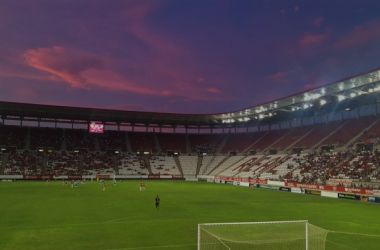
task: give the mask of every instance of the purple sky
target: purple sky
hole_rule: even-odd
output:
[[[240,110],[330,83],[357,74],[380,67],[380,1],[325,0],[311,1],[272,0],[264,1],[185,0],[149,1],[135,0],[131,1],[67,0],[63,1],[39,0],[18,1],[0,0],[0,101],[5,101],[125,110],[179,113],[216,113]]]

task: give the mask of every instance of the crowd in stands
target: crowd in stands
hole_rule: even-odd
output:
[[[349,185],[354,186],[378,188],[380,181],[380,153],[378,149],[365,148],[358,152],[354,145],[345,150],[339,151],[327,151],[302,154],[269,156],[259,155],[245,159],[242,155],[236,158],[227,155],[217,156],[216,152],[221,142],[212,140],[193,145],[191,149],[195,152],[204,152],[214,156],[204,157],[204,162],[199,166],[198,155],[180,155],[178,163],[169,155],[154,153],[147,158],[142,155],[126,152],[128,137],[138,140],[138,136],[131,133],[113,131],[99,137],[93,137],[88,135],[85,130],[64,129],[40,129],[9,126],[4,126],[0,132],[0,141],[2,145],[9,145],[18,149],[6,154],[0,154],[1,169],[4,174],[23,175],[37,175],[41,174],[56,175],[92,175],[96,174],[145,175],[151,174],[164,175],[195,175],[198,168],[200,174],[205,174],[231,176],[241,176],[253,178],[266,178],[275,180],[313,184],[324,184],[331,179],[344,180],[354,180]],[[379,136],[374,129],[364,131],[358,139],[358,143],[378,140]],[[154,147],[155,143],[154,137],[145,133],[143,138],[148,138],[146,146]],[[35,150],[40,147],[54,148],[50,153]],[[120,150],[119,154],[109,154],[104,151],[111,148]],[[30,136],[30,150],[24,149],[28,143],[26,139],[28,132]],[[73,152],[78,148],[85,148],[89,150]],[[96,140],[98,144],[98,151],[96,151]]]
[[[149,174],[148,169],[143,159],[140,155],[130,154],[119,154],[117,158],[118,162],[118,164],[119,174],[130,175],[145,175]]]
[[[192,148],[192,152],[196,152],[200,154],[205,153],[209,154],[213,154],[217,152],[216,151],[219,145],[215,142],[208,142],[210,143],[206,143],[198,144],[193,147]]]
[[[15,152],[11,154],[10,154],[7,161],[4,172],[5,174],[14,175],[37,175],[41,173],[42,161],[42,155],[37,152]]]

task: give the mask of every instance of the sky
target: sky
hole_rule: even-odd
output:
[[[241,110],[315,88],[380,67],[380,1],[352,0],[267,0],[263,1],[255,0],[86,0],[0,0],[0,101],[79,107],[99,108],[132,111],[196,114],[224,113]]]

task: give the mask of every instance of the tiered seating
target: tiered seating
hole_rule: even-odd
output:
[[[43,161],[42,155],[36,152],[15,152],[10,154],[5,168],[5,173],[11,175],[38,175],[42,174],[42,159]]]
[[[184,134],[171,134],[167,133],[163,134],[164,133],[157,133],[156,136],[159,142],[162,152],[173,151],[179,151],[184,154],[188,153],[187,152],[186,141],[186,135]]]
[[[111,175],[115,174],[115,170],[114,169],[112,155],[104,153],[89,153],[84,155],[84,163],[83,161],[84,173],[86,175],[107,174]]]
[[[47,162],[46,173],[44,174],[51,175],[57,175],[55,174],[64,175],[76,175],[80,174],[78,156],[77,154],[73,154],[63,151],[61,152],[54,152],[50,154],[47,155]]]
[[[60,150],[61,148],[63,136],[63,129],[57,128],[31,128],[30,148],[33,150],[43,147],[44,148],[53,148],[56,150]]]
[[[334,166],[334,168],[328,173],[328,177],[336,178],[349,179],[361,180],[365,178],[375,171],[379,165],[380,161],[380,154],[377,150],[373,152],[369,151],[365,151],[361,152],[355,156],[350,158],[350,159],[342,164]]]
[[[151,169],[153,174],[157,174],[165,176],[176,175],[180,175],[179,169],[178,168],[172,156],[151,156],[150,159],[150,163]]]
[[[226,156],[222,155],[223,156],[219,156],[205,155],[207,156],[203,156],[202,166],[201,167],[199,173],[201,175],[206,175],[216,167]]]
[[[219,146],[222,142],[225,136],[224,134],[189,134],[189,140],[192,153],[193,152],[204,152],[210,154],[216,153],[217,150]]]
[[[273,168],[268,170],[264,172],[260,175],[260,179],[278,180],[282,180],[284,175],[285,177],[290,171],[291,173],[292,169],[291,164],[297,160],[293,157],[290,157],[286,155],[282,155],[280,160],[276,162]]]
[[[277,149],[275,150],[281,151],[286,149],[295,142],[301,138],[309,132],[310,132],[313,127],[313,126],[308,125],[310,126],[306,126],[294,128],[287,134],[282,138],[278,141],[272,145],[272,148]]]
[[[189,139],[190,145],[192,152],[205,152],[210,154],[215,153],[219,146],[222,142],[226,135],[222,134],[189,134]]]
[[[269,167],[270,167],[281,159],[284,155],[266,155],[268,156],[263,156],[255,161],[246,168],[244,168],[244,170],[238,174],[241,177],[250,177],[259,178],[262,172],[264,172]]]
[[[89,149],[90,151],[94,151],[95,149],[95,138],[89,135],[88,134],[86,130],[78,129],[66,129],[65,132],[65,136],[66,146],[67,150],[71,151],[74,149],[79,149],[77,148],[85,149]]]
[[[102,136],[98,136],[99,142],[99,146],[101,151],[105,151],[109,149],[116,150],[122,150],[124,153],[126,150],[126,137],[125,132],[121,131],[106,131],[106,133]]]
[[[241,164],[241,163],[245,157],[246,156],[237,155],[239,156],[231,156],[225,161],[217,168],[213,170],[212,171],[209,175],[214,175],[227,176],[231,176],[229,170],[230,169],[234,168],[236,164]]]
[[[18,148],[16,149],[24,149],[28,131],[28,128],[24,127],[13,126],[9,126],[1,125],[0,128],[0,146],[14,146]]]
[[[367,127],[378,119],[378,117],[374,116],[365,116],[367,117],[362,117],[359,119],[353,119],[347,120],[347,122],[337,131],[326,139],[323,143],[323,144],[328,145],[343,145],[350,141],[352,138],[364,131]]]
[[[364,142],[365,142],[368,138],[371,143],[378,143],[380,140],[380,118],[372,127],[367,130],[364,130],[360,139],[358,140]]]
[[[225,170],[221,173],[220,174],[220,175],[225,176],[235,176],[239,174],[243,169],[248,167],[259,158],[256,157],[248,156],[246,157],[240,158],[239,161],[238,161],[231,165]],[[223,167],[225,168],[227,164],[222,164],[224,165]]]
[[[266,130],[265,132],[245,133],[243,133],[231,134],[226,144],[223,148],[221,153],[227,153],[231,151],[243,152],[246,149],[252,144],[258,140],[268,132]]]
[[[271,145],[284,136],[291,131],[288,129],[284,129],[282,130],[274,130],[269,132],[263,137],[258,140],[249,150],[254,150],[258,152],[266,149]]]
[[[184,156],[180,155],[182,156],[178,156],[179,162],[180,160],[182,170],[184,175],[191,175],[195,176],[196,174],[197,166],[198,156]]]
[[[134,155],[126,155],[120,154],[118,157],[118,162],[119,174],[122,175],[147,175],[150,173],[149,172],[142,158],[138,156]]]
[[[322,124],[318,125],[313,129],[311,133],[308,134],[303,138],[299,141],[297,143],[295,147],[310,148],[315,145],[320,141],[323,139],[342,125],[342,122],[338,121],[334,121],[326,124]]]
[[[128,132],[128,136],[132,149],[133,152],[144,151],[157,152],[157,150],[153,133],[143,132]]]
[[[352,156],[349,152],[327,153],[325,152],[321,154],[309,154],[304,156],[304,159],[297,161],[299,168],[293,171],[292,179],[289,181],[301,182],[311,184],[317,184],[321,183],[329,177],[330,170],[339,164],[343,162],[352,158]]]

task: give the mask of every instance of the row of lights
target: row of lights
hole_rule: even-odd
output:
[[[255,110],[255,112],[260,115],[253,117],[256,119],[262,119],[265,117],[271,117],[277,114],[273,113],[268,113],[268,115],[261,114],[266,111],[268,111],[268,108],[261,106]],[[304,101],[308,101],[315,100],[319,98],[324,94],[325,94],[325,89],[321,89],[321,94],[317,93],[311,94],[306,94],[304,98]],[[222,123],[233,123],[238,121],[241,122],[245,122],[250,120],[250,118],[246,117],[242,118],[234,119],[226,119],[222,120]],[[365,92],[354,92],[350,93],[349,97],[353,98],[357,96],[358,95],[365,94]],[[368,93],[372,93],[375,91],[380,91],[380,86],[376,86],[378,87],[368,89]],[[310,103],[306,103],[302,105],[303,109],[306,109],[314,106]],[[339,102],[340,101],[345,100],[347,97],[343,95],[338,95],[337,97]],[[318,103],[322,106],[326,104],[328,102],[324,99],[320,99]],[[301,109],[301,107],[292,107],[291,111],[296,111]],[[245,112],[246,114],[250,113],[250,110],[246,109]],[[277,108],[277,103],[275,103],[273,108]],[[233,116],[234,114],[232,113],[227,115],[229,116]],[[240,115],[242,115],[242,112],[240,112]]]

